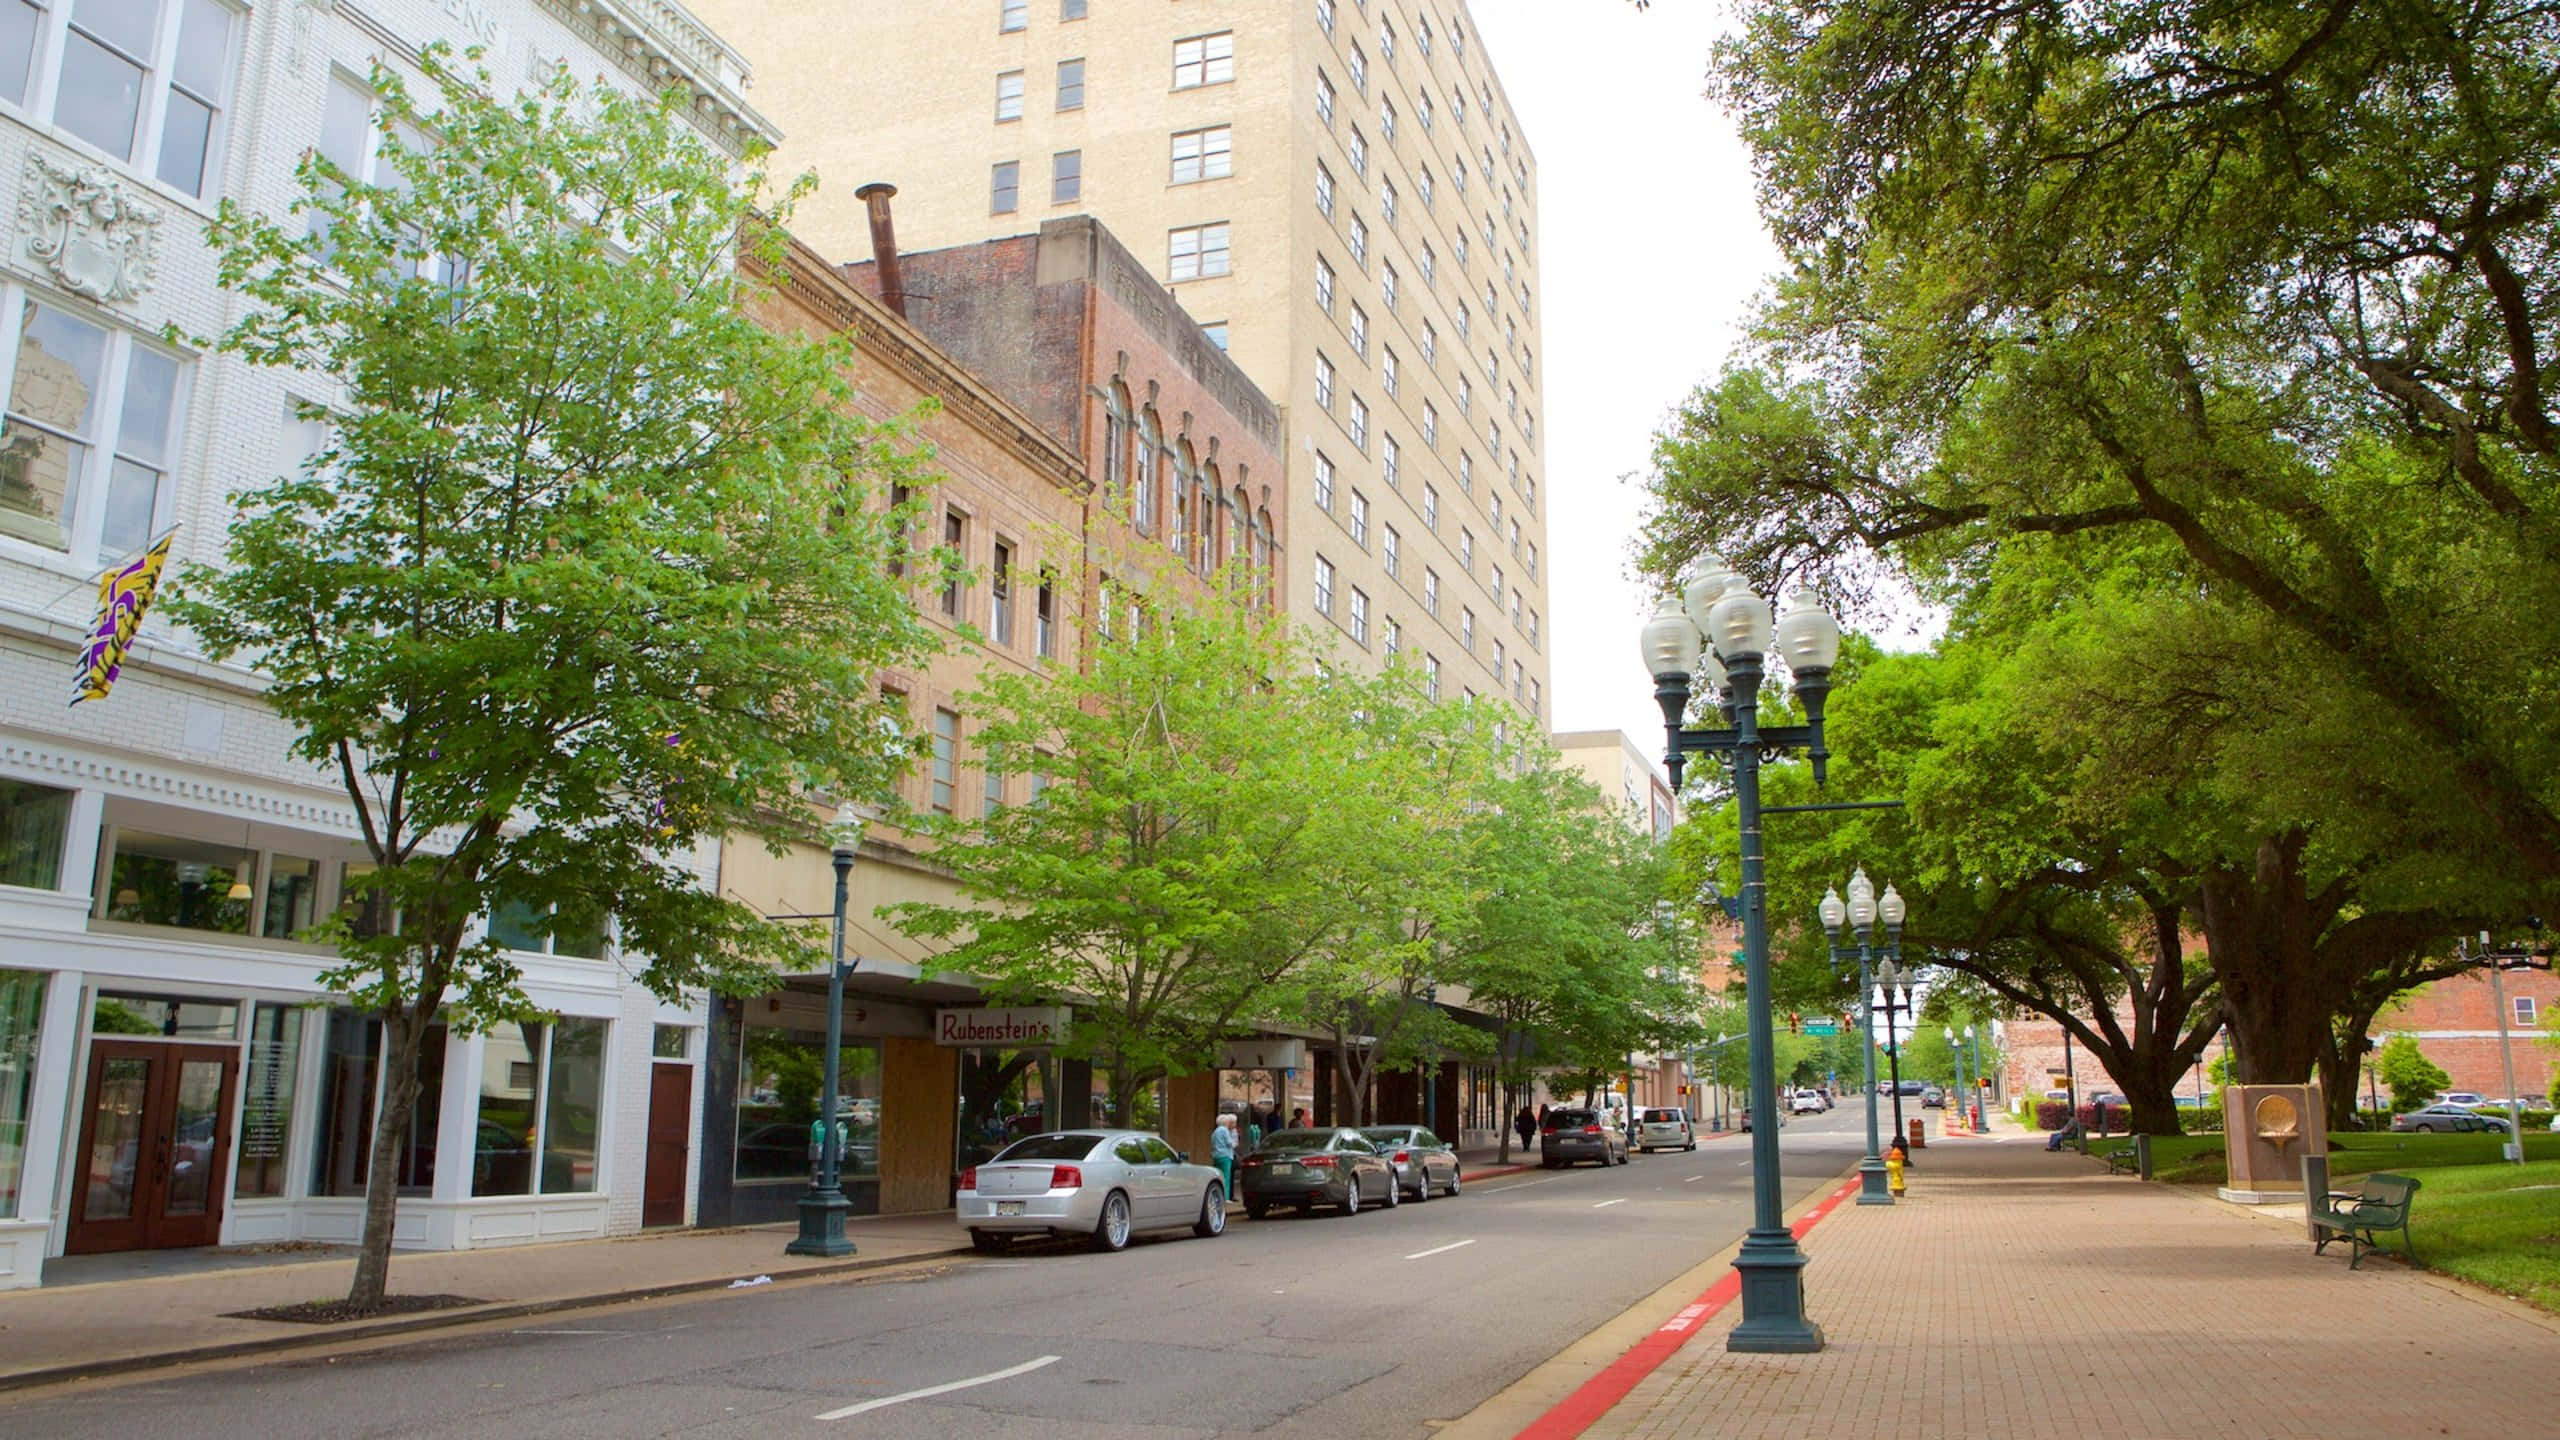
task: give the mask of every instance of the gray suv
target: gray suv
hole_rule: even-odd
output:
[[[1541,1126],[1542,1167],[1549,1168],[1592,1160],[1604,1166],[1628,1164],[1626,1136],[1608,1122],[1608,1118],[1596,1110],[1582,1108],[1550,1108]]]

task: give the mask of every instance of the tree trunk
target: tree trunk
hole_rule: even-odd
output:
[[[2226,865],[2207,873],[2201,881],[2197,908],[2222,993],[2224,1014],[2234,1036],[2235,1079],[2253,1084],[2301,1084],[2312,1079],[2327,1035],[2336,991],[2318,965],[2318,939],[2337,907],[2308,892],[2302,864],[2307,837],[2295,831],[2261,840],[2250,869]]]
[[[379,1098],[370,1155],[363,1226],[358,1259],[347,1301],[359,1311],[378,1310],[388,1294],[388,1266],[394,1238],[398,1189],[398,1164],[422,1086],[417,1071],[418,1051],[427,1020],[420,1008],[431,1014],[432,1006],[418,1007],[403,1005],[383,1016],[385,1083]]]

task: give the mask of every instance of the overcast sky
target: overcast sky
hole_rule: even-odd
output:
[[[1623,729],[1658,750],[1661,721],[1640,663],[1636,632],[1651,608],[1629,569],[1651,436],[1674,407],[1724,361],[1748,304],[1778,263],[1757,215],[1747,156],[1729,120],[1704,95],[1709,44],[1731,11],[1713,0],[1660,0],[1642,13],[1623,0],[1469,0],[1469,9],[1537,158],[1549,572],[1552,723],[1555,731]]]

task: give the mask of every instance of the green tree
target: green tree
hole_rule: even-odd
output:
[[[945,828],[933,853],[966,898],[961,904],[914,902],[884,908],[883,915],[908,933],[947,945],[943,963],[979,976],[998,998],[1078,1001],[1068,1047],[1109,1067],[1114,1114],[1128,1115],[1141,1087],[1209,1065],[1217,1045],[1272,998],[1276,985],[1346,940],[1368,914],[1350,865],[1368,852],[1349,831],[1372,813],[1355,793],[1367,740],[1352,722],[1355,702],[1321,682],[1305,644],[1278,618],[1251,606],[1249,578],[1180,612],[1165,608],[1087,649],[1082,669],[988,670],[963,702],[978,721],[985,763],[999,775],[1036,777],[1040,799]]]
[[[2413,1110],[2432,1102],[2450,1083],[2450,1075],[2427,1058],[2412,1035],[2394,1034],[2383,1043],[2375,1058],[2376,1075],[2392,1093],[2394,1111]]]
[[[843,351],[770,334],[745,317],[736,251],[774,242],[754,221],[766,199],[687,129],[679,95],[655,103],[558,80],[510,102],[432,54],[424,61],[443,107],[429,114],[386,69],[373,75],[392,178],[377,186],[307,156],[291,221],[225,204],[209,232],[223,283],[250,303],[210,345],[331,386],[328,445],[299,472],[238,496],[223,569],[190,571],[175,610],[214,657],[249,659],[270,679],[264,700],[298,732],[293,751],[340,781],[374,868],[350,883],[356,906],[322,931],[338,952],[320,979],[382,1021],[385,1064],[352,1304],[376,1308],[384,1296],[402,1146],[418,1092],[418,1039],[437,1018],[463,1030],[533,1014],[512,959],[473,923],[505,900],[530,908],[540,928],[611,914],[620,962],[664,998],[701,986],[755,990],[801,940],[699,883],[696,848],[737,832],[780,843],[817,834],[806,792],[879,793],[904,755],[877,722],[872,675],[930,643],[886,567],[892,532],[871,498],[908,463],[854,412]]]

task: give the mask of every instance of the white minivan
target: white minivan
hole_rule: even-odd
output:
[[[1638,1120],[1638,1148],[1649,1153],[1658,1148],[1676,1148],[1693,1151],[1696,1147],[1694,1126],[1683,1108],[1650,1107],[1640,1110]]]

